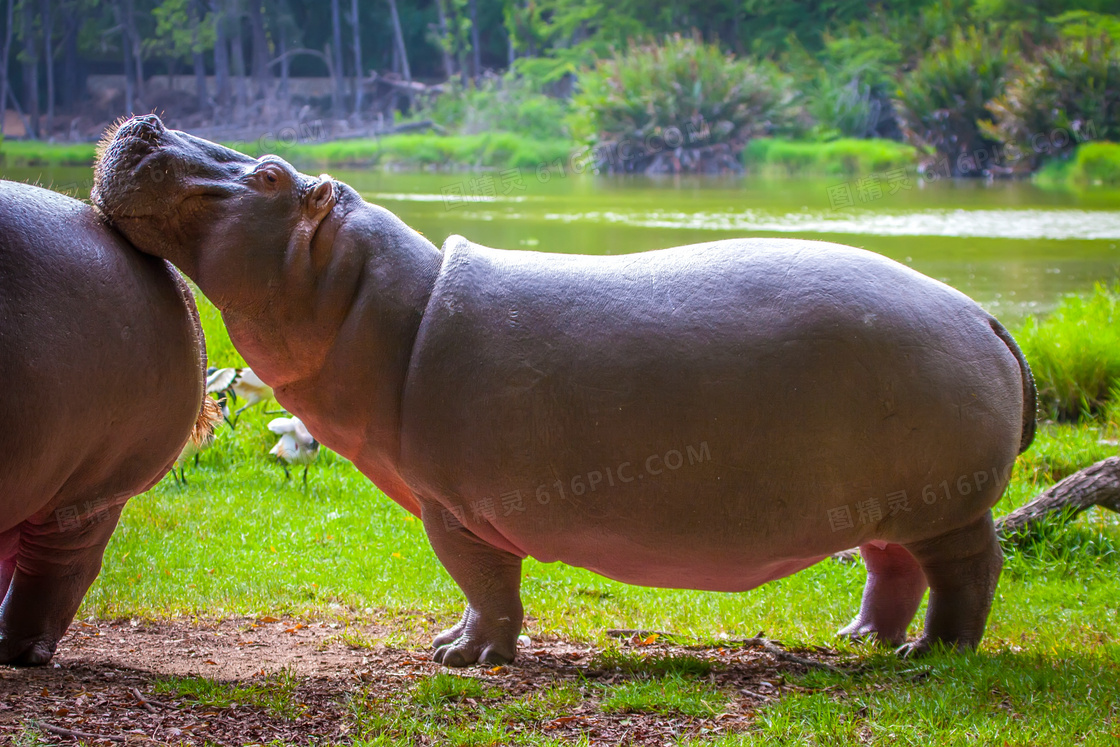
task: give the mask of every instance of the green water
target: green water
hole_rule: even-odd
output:
[[[879,252],[959,288],[1009,323],[1051,309],[1064,293],[1086,293],[1095,283],[1120,281],[1120,194],[1112,192],[1078,194],[1049,192],[1021,182],[946,181],[920,184],[912,176],[907,182],[784,179],[730,178],[683,179],[609,178],[564,174],[555,168],[504,173],[402,173],[332,170],[333,175],[393,212],[438,244],[453,232],[483,244],[504,248],[576,253],[615,254],[728,238],[751,236],[780,236],[835,241]],[[38,182],[83,196],[88,195],[89,171],[82,169],[5,169],[4,178]]]

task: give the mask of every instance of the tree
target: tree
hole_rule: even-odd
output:
[[[354,114],[360,116],[362,105],[364,75],[362,62],[359,13],[359,5],[358,0],[351,0],[351,12],[348,19],[351,25],[352,33],[352,51],[354,58],[355,79],[354,84]]]
[[[331,46],[330,55],[332,59],[332,106],[334,117],[343,117],[343,98],[342,81],[344,74],[343,67],[341,17],[339,0],[331,0],[332,36],[333,42]]]
[[[396,2],[396,0],[388,0],[389,4],[393,31],[394,45],[401,64],[401,71],[403,79],[407,81],[411,81],[411,73],[400,19]]]
[[[5,32],[3,47],[3,57],[0,61],[0,112],[4,112],[4,116],[0,117],[0,137],[4,134],[7,104],[7,100],[9,93],[9,62],[11,42],[13,34],[13,25],[15,0],[7,0]]]
[[[23,84],[25,107],[29,120],[28,136],[38,140],[40,120],[38,75],[38,59],[39,47],[37,41],[35,29],[35,3],[31,0],[24,0],[22,11],[22,30],[23,52],[22,58],[23,72]]]

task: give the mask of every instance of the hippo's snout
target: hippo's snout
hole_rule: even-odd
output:
[[[121,125],[115,133],[115,140],[125,140],[134,138],[155,144],[166,129],[159,117],[153,114],[132,117]]]

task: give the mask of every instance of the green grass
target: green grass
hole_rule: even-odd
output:
[[[231,147],[255,156],[271,153],[280,155],[302,168],[349,167],[379,167],[397,169],[483,169],[534,168],[539,165],[569,159],[579,146],[566,140],[542,140],[506,132],[494,132],[469,135],[405,134],[374,138],[288,144],[275,140],[227,143]],[[92,166],[96,147],[92,144],[53,144],[34,141],[4,140],[0,146],[0,162],[9,167],[74,166]]]
[[[236,144],[230,146],[256,156],[272,151],[301,167],[378,167],[400,169],[476,168],[531,168],[560,159],[568,159],[577,146],[565,140],[540,140],[508,132],[494,132],[468,135],[440,135],[432,133],[391,135],[385,137],[287,145],[277,142]]]
[[[1035,182],[1041,186],[1065,188],[1120,188],[1120,143],[1104,142],[1095,142],[1079,145],[1071,158],[1064,160],[1054,160],[1048,163],[1034,175]]]
[[[95,156],[95,143],[55,144],[37,141],[21,141],[5,139],[0,144],[0,163],[7,167],[75,166],[92,166]]]
[[[156,681],[153,685],[153,693],[181,698],[198,705],[219,708],[226,708],[236,705],[260,708],[273,716],[290,720],[297,718],[305,709],[295,702],[294,695],[297,683],[291,671],[286,670],[269,677],[262,682],[246,685],[233,682],[224,682],[197,676],[179,677],[170,677]]]
[[[749,172],[770,176],[845,176],[864,175],[896,169],[915,169],[919,159],[919,151],[912,146],[890,140],[845,138],[827,142],[795,141],[772,138],[760,138],[751,141],[743,151],[743,160]]]
[[[709,676],[720,671],[718,654],[673,656],[621,648],[604,636],[605,628],[626,627],[667,631],[717,645],[724,638],[764,634],[798,646],[828,645],[846,654],[858,670],[849,676],[816,673],[789,681],[796,687],[774,702],[757,707],[748,733],[701,744],[1059,744],[1107,744],[1120,736],[1120,656],[1117,596],[1120,567],[1120,526],[1115,515],[1090,512],[1074,522],[1049,529],[1032,543],[1006,547],[1007,559],[983,646],[977,654],[907,662],[833,638],[857,609],[865,577],[862,566],[826,562],[748,593],[723,594],[626,586],[577,568],[526,561],[523,594],[531,637],[561,636],[601,647],[590,666],[609,673],[607,680],[562,684],[517,697],[456,673],[418,679],[388,701],[357,690],[349,695],[353,727],[344,745],[406,745],[425,739],[442,744],[557,744],[544,725],[581,709],[607,713],[638,712],[707,719],[742,695],[710,685]],[[362,647],[385,643],[426,649],[434,631],[452,623],[462,611],[462,595],[436,560],[418,521],[390,501],[347,461],[324,450],[305,489],[297,479],[287,481],[267,453],[273,442],[262,407],[246,413],[235,432],[224,426],[217,442],[188,473],[189,486],[168,479],[131,501],[106,553],[104,570],[83,604],[82,616],[149,618],[176,616],[291,615],[351,621],[374,620],[391,626],[389,639],[353,641]],[[1117,452],[1102,440],[1116,437],[1117,429],[1108,417],[1080,424],[1046,424],[1016,468],[1012,484],[995,512],[1011,511],[1063,476]],[[201,702],[251,702],[289,714],[282,679],[259,686],[185,679],[167,680],[161,687]],[[239,363],[212,307],[201,304],[214,366]],[[910,632],[919,630],[924,607]]]
[[[708,685],[699,683],[678,675],[668,675],[654,679],[633,681],[614,686],[603,686],[604,694],[599,707],[606,713],[655,713],[669,716],[680,715],[709,718],[717,716],[728,699],[726,694]]]
[[[1042,411],[1051,417],[1066,420],[1075,420],[1084,414],[1099,415],[1115,389],[1120,383],[1120,290],[1098,286],[1088,298],[1073,296],[1065,298],[1054,312],[1044,319],[1029,318],[1015,335],[1034,373]]]

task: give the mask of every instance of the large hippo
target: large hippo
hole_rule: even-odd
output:
[[[461,622],[435,639],[435,658],[448,666],[511,661],[522,622],[519,582],[522,558],[563,561],[627,583],[724,591],[742,591],[798,571],[841,549],[860,546],[869,572],[862,607],[844,634],[901,644],[928,584],[931,592],[924,634],[903,649],[918,654],[938,643],[974,648],[982,636],[1002,562],[990,512],[1006,485],[1012,463],[1034,435],[1035,389],[1027,364],[1007,331],[965,295],[892,261],[851,247],[799,240],[741,239],[608,258],[488,249],[454,235],[439,249],[390,213],[330,177],[309,178],[276,156],[254,158],[177,131],[148,115],[129,120],[102,146],[93,199],[136,246],[180,266],[220,308],[235,345],[284,406],[302,418],[316,438],[350,459],[391,498],[421,518],[436,555],[467,596]]]
[[[91,583],[99,573],[103,552],[126,501],[156,483],[169,469],[190,436],[200,437],[210,428],[216,405],[204,406],[205,349],[192,295],[175,269],[163,261],[136,251],[88,204],[36,187],[0,180],[0,448],[0,664],[39,665],[49,661]]]

